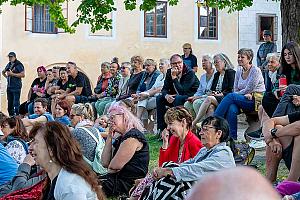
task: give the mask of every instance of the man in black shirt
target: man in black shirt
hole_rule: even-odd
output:
[[[22,81],[21,79],[25,77],[25,73],[23,64],[18,60],[17,61],[16,55],[13,51],[8,54],[9,59],[9,63],[7,64],[5,68],[2,72],[2,74],[7,80],[7,92],[8,108],[8,112],[10,116],[19,115],[20,97],[22,85]]]
[[[284,160],[287,167],[290,171],[287,180],[292,181],[298,181],[300,174],[300,116],[300,112],[295,112],[285,116],[272,118],[265,122],[262,129],[266,143],[268,146],[266,150],[266,177],[271,181],[275,181],[277,173],[278,166],[281,158]]]
[[[67,101],[73,104],[74,103],[86,103],[88,100],[88,96],[92,95],[92,92],[90,82],[87,76],[83,73],[79,71],[78,70],[76,64],[73,62],[68,62],[66,68],[67,66],[67,72],[69,76],[69,81],[67,88],[67,92],[60,97],[59,98],[61,99],[66,98]]]

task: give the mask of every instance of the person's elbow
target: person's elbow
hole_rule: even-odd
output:
[[[115,163],[110,163],[108,167],[109,170],[118,171],[120,171],[124,166],[125,165],[120,162],[113,162]]]

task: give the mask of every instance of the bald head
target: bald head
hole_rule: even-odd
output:
[[[247,200],[256,200],[260,199],[267,200],[280,200],[280,198],[276,191],[273,189],[271,184],[260,174],[255,170],[251,168],[247,167],[238,167],[220,171],[207,176],[202,179],[194,186],[187,200],[199,200],[197,199],[206,200],[238,200],[242,199]]]

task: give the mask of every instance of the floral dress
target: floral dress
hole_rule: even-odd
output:
[[[16,140],[12,140],[14,141],[9,142],[5,147],[10,155],[16,160],[17,164],[21,164],[26,156],[26,151],[23,145],[20,141]]]

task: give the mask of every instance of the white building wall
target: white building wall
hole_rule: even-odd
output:
[[[249,48],[253,49],[255,55],[254,62],[253,62],[256,66],[256,54],[260,44],[262,44],[258,42],[258,22],[257,15],[260,14],[264,14],[269,15],[267,14],[275,15],[278,19],[278,38],[276,42],[277,46],[277,50],[280,51],[282,47],[281,22],[280,5],[280,1],[276,2],[275,1],[259,0],[253,0],[253,5],[250,7],[243,10],[239,12],[239,48]]]

